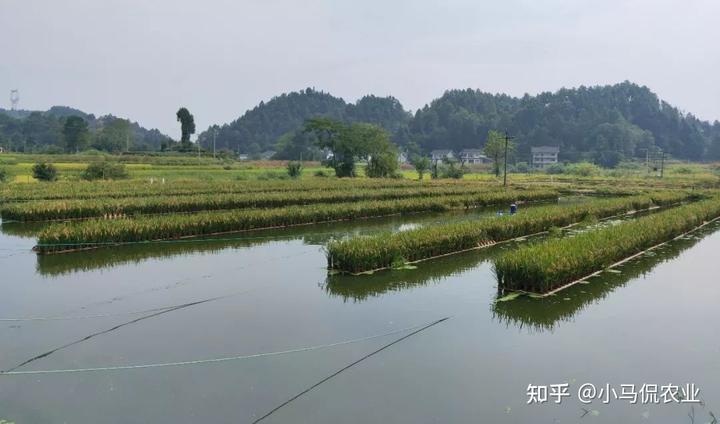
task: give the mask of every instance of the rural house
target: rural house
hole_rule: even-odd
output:
[[[455,159],[455,155],[453,154],[452,150],[447,150],[441,149],[439,150],[435,150],[431,151],[431,160],[434,161],[440,161],[446,158],[449,159]]]
[[[489,163],[493,161],[482,153],[484,152],[480,149],[463,149],[460,153],[460,158],[461,162],[469,164],[480,164]]]
[[[536,147],[531,147],[531,151],[532,167],[535,169],[543,169],[550,165],[557,164],[558,162],[559,147],[551,146],[538,146]]]

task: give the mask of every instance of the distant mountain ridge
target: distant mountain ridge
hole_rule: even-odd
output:
[[[661,149],[677,158],[695,160],[720,160],[720,123],[703,121],[690,114],[685,114],[661,99],[648,88],[627,81],[613,85],[564,89],[532,96],[514,97],[503,94],[493,94],[471,89],[448,91],[413,114],[404,110],[397,98],[366,96],[353,104],[327,93],[310,89],[280,95],[260,104],[229,124],[212,126],[197,137],[204,146],[210,147],[215,130],[217,147],[247,153],[274,149],[282,136],[295,131],[309,118],[323,116],[346,121],[363,121],[381,125],[393,133],[393,140],[402,146],[413,141],[426,152],[435,149],[482,148],[489,130],[508,131],[516,140],[519,160],[527,160],[531,146],[547,145],[558,146],[562,160],[590,160],[611,166],[628,157],[644,157],[647,149],[656,153]]]

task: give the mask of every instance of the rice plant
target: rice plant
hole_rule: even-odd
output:
[[[590,217],[603,218],[632,211],[694,199],[697,195],[687,193],[675,192],[668,193],[599,200],[575,205],[538,207],[513,215],[475,221],[432,226],[398,233],[385,233],[372,236],[364,236],[334,241],[327,245],[328,268],[351,273],[357,273],[390,267],[394,262],[401,260],[412,262],[480,247],[496,242],[547,231],[553,227],[562,227],[582,221]]]
[[[668,241],[708,221],[720,216],[720,198],[712,198],[607,227],[579,234],[571,238],[551,239],[538,244],[522,247],[501,256],[494,261],[494,268],[499,282],[503,288],[541,293],[549,291],[577,280],[660,243]]]
[[[543,191],[514,192],[514,191],[466,196],[441,196],[434,198],[420,198],[328,204],[315,204],[268,209],[253,209],[158,216],[143,216],[130,219],[108,220],[96,219],[52,224],[40,233],[37,251],[42,252],[87,247],[97,244],[148,241],[240,231],[263,228],[281,227],[304,224],[421,212],[444,212],[452,209],[476,207],[499,202],[506,203],[519,197],[542,199],[554,198],[554,193]]]
[[[545,190],[530,190],[526,191],[514,190],[506,192],[496,188],[490,189],[484,186],[447,186],[449,187],[370,189],[354,190],[340,189],[303,192],[266,192],[235,194],[220,194],[185,196],[163,196],[117,199],[101,199],[38,201],[6,205],[0,209],[0,215],[3,219],[21,221],[37,221],[90,218],[97,217],[122,217],[130,215],[178,213],[230,209],[280,207],[294,205],[325,203],[339,203],[360,201],[452,196],[474,196],[467,199],[469,203],[476,207],[484,198],[484,204],[492,204],[514,198],[525,200],[548,200],[557,198],[557,192]]]

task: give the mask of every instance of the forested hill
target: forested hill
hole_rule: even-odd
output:
[[[346,102],[342,99],[323,92],[308,88],[302,91],[283,94],[266,102],[262,102],[231,123],[220,126],[213,126],[197,136],[202,145],[208,147],[212,146],[213,132],[216,132],[216,148],[221,149],[228,149],[238,152],[253,154],[268,150],[275,150],[279,137],[294,133],[309,118],[323,116],[345,121],[369,122],[380,125],[394,133],[405,129],[411,117],[410,113],[405,111],[399,101],[391,97],[382,98],[374,96],[365,96],[354,104]]]
[[[63,138],[63,126],[67,117],[76,116],[83,118],[88,124],[89,136],[86,147],[112,151],[123,150],[127,147],[128,140],[132,150],[159,150],[162,143],[166,143],[170,138],[155,129],[148,130],[136,123],[110,115],[98,117],[70,107],[62,106],[54,106],[46,111],[31,111],[25,110],[11,111],[0,108],[0,146],[13,151],[44,152],[59,152],[64,149]]]
[[[516,138],[520,155],[526,157],[531,146],[546,145],[559,146],[562,158],[569,160],[588,159],[610,165],[623,157],[644,157],[646,148],[658,147],[678,158],[697,160],[708,158],[720,159],[720,123],[709,124],[681,111],[661,100],[646,87],[625,82],[611,86],[581,87],[519,98],[485,93],[474,90],[451,90],[417,112],[411,122],[409,130],[411,138],[426,149],[442,148],[455,149],[481,145],[489,129],[506,130]]]
[[[435,149],[479,148],[483,145],[489,130],[506,130],[516,137],[519,159],[527,159],[531,145],[559,145],[563,160],[587,159],[610,165],[625,157],[644,157],[646,148],[656,146],[678,158],[695,160],[720,159],[720,124],[700,120],[662,101],[646,87],[626,82],[610,86],[581,87],[519,98],[473,90],[451,90],[410,116],[396,99],[367,96],[352,104],[326,93],[309,89],[276,97],[255,107],[230,124],[212,127],[198,137],[204,145],[211,146],[213,130],[217,130],[217,147],[248,153],[282,148],[307,118],[325,116],[347,121],[375,122],[391,131],[396,142],[402,145],[414,140],[425,152]]]

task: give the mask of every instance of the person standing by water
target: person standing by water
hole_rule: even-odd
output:
[[[517,212],[517,205],[514,201],[510,206],[510,214],[513,215]]]

